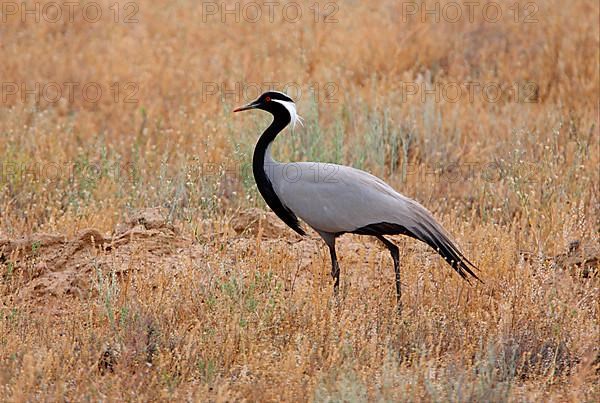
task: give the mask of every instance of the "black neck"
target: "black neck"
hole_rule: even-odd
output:
[[[265,197],[261,188],[261,184],[264,183],[263,179],[268,179],[264,167],[265,158],[268,147],[274,141],[277,136],[290,122],[291,119],[288,113],[274,114],[274,120],[270,125],[263,133],[256,144],[253,156],[253,172],[260,192]]]
[[[270,126],[264,132],[259,139],[255,148],[253,156],[253,172],[258,189],[268,206],[291,228],[301,235],[305,235],[304,231],[300,226],[298,219],[294,213],[286,206],[282,202],[276,193],[270,180],[265,171],[265,157],[269,146],[277,136],[291,121],[291,117],[287,111],[282,111],[279,113],[273,113],[274,119]],[[272,171],[275,167],[267,167]]]

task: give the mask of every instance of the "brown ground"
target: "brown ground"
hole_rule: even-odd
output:
[[[133,270],[150,270],[160,267],[169,267],[173,275],[191,259],[197,265],[206,260],[209,252],[202,242],[195,241],[181,234],[174,225],[168,223],[164,213],[159,209],[146,209],[133,213],[125,223],[118,224],[112,233],[103,235],[98,230],[91,228],[83,230],[70,239],[61,235],[39,233],[27,238],[14,240],[0,239],[0,260],[14,262],[13,275],[21,277],[18,287],[7,290],[2,297],[3,306],[17,305],[58,315],[69,311],[70,304],[77,303],[77,299],[97,296],[95,280],[99,273],[105,275],[115,275],[120,282]],[[323,244],[316,234],[304,239],[291,231],[273,213],[255,209],[239,212],[231,221],[231,227],[236,234],[227,243],[228,255],[235,256],[254,247],[268,248],[272,244],[287,243],[298,259],[297,284],[307,281],[307,271],[313,259],[319,259],[318,253]],[[548,264],[548,270],[567,271],[573,276],[582,278],[595,277],[599,266],[600,246],[593,244],[582,245],[574,240],[566,252],[553,257],[532,255],[526,252],[521,253],[526,260],[541,260]],[[360,256],[365,243],[372,244],[365,238],[346,236],[338,241],[339,254],[346,257]],[[143,268],[132,266],[132,258],[137,254],[145,255]],[[352,259],[352,264],[368,265],[367,259]]]
[[[19,284],[3,294],[4,307],[15,305],[58,315],[69,311],[71,303],[77,304],[78,299],[97,296],[95,278],[99,275],[115,275],[119,282],[132,271],[149,270],[168,266],[174,275],[191,260],[195,265],[206,261],[210,253],[205,244],[209,237],[202,236],[195,241],[181,234],[174,225],[168,224],[164,212],[155,208],[135,212],[125,223],[117,224],[112,234],[102,235],[98,230],[90,228],[81,231],[71,238],[55,234],[35,234],[30,237],[14,240],[0,239],[0,255],[3,263],[13,262],[13,275],[20,276]],[[322,241],[315,233],[303,238],[290,231],[273,213],[255,209],[240,212],[230,220],[233,235],[227,242],[227,255],[233,257],[257,247],[268,250],[270,246],[285,243],[299,260],[295,281],[297,285],[307,281],[310,275],[307,271],[312,259],[319,259],[319,249],[323,247]],[[367,264],[366,259],[360,259],[360,252],[365,246],[366,239],[348,236],[341,239],[338,246],[339,253],[348,256],[353,264]],[[139,267],[132,266],[131,260],[138,254],[144,255],[144,265]]]
[[[259,329],[265,320],[272,326],[285,326],[286,321],[263,318],[265,310],[254,311],[252,305],[283,297],[273,290],[282,287],[285,311],[298,319],[307,304],[325,303],[330,314],[310,325],[320,324],[321,337],[327,337],[327,328],[338,315],[345,321],[358,314],[387,324],[388,330],[399,331],[417,319],[418,312],[424,308],[429,321],[436,320],[435,307],[421,307],[411,294],[420,287],[428,288],[439,281],[452,280],[446,290],[455,295],[457,307],[447,311],[464,310],[476,295],[485,296],[493,306],[504,303],[497,281],[486,272],[480,273],[488,284],[467,287],[426,247],[400,237],[404,263],[411,262],[425,267],[417,273],[403,272],[406,293],[403,319],[397,324],[393,309],[391,264],[384,249],[366,237],[346,236],[339,240],[339,254],[342,258],[342,296],[338,304],[331,298],[328,256],[317,236],[301,238],[288,229],[273,213],[252,209],[239,212],[231,218],[222,233],[195,234],[194,239],[181,233],[177,226],[169,223],[163,209],[145,209],[133,213],[125,223],[118,224],[110,235],[87,228],[70,238],[58,235],[40,234],[17,240],[0,240],[0,256],[4,267],[10,266],[10,274],[5,274],[2,301],[7,325],[15,314],[35,321],[70,334],[65,344],[55,339],[47,341],[53,350],[62,345],[75,362],[93,364],[86,377],[96,378],[100,385],[115,384],[114,374],[126,374],[137,388],[146,381],[134,381],[139,370],[152,380],[152,366],[164,366],[165,353],[179,361],[177,382],[180,387],[195,385],[192,395],[203,399],[209,396],[217,400],[255,396],[259,392],[271,397],[301,398],[295,392],[264,389],[259,385],[270,385],[270,368],[255,363],[272,362],[258,351],[259,362],[245,364],[230,354],[249,354],[253,347],[243,341],[246,326],[258,326],[251,334],[257,331],[273,343],[273,359],[295,361],[286,365],[286,371],[304,366],[301,356],[283,358],[291,341],[286,333],[269,328]],[[525,382],[511,393],[527,393],[528,380],[544,374],[557,379],[593,379],[600,365],[600,351],[590,343],[587,350],[573,351],[566,340],[554,342],[524,325],[511,336],[502,336],[498,361],[489,362],[498,371],[512,371]],[[559,281],[577,293],[578,309],[593,310],[597,303],[599,251],[597,245],[581,245],[573,242],[568,251],[555,257],[535,256],[524,252],[516,269],[526,273],[543,289]],[[189,366],[189,359],[177,353],[177,342],[188,348],[206,337],[202,336],[211,322],[225,338],[217,343],[226,343],[215,357],[210,345],[197,347],[214,358],[207,361],[199,360],[199,368],[182,372],[180,365]],[[174,302],[172,293],[190,288],[195,292],[193,300],[182,298],[180,308],[188,314],[159,319],[164,312],[143,306],[150,300]],[[343,374],[328,381],[323,377],[314,393],[340,394],[373,393],[356,391]],[[280,257],[288,262],[286,270],[245,267],[240,276],[230,271],[257,255],[263,255],[264,263]],[[83,329],[91,329],[99,338],[91,346],[80,340]],[[414,365],[413,360],[424,360],[415,352],[405,351],[405,365]],[[505,396],[506,389],[480,392],[484,398]],[[356,293],[368,296],[364,305],[348,305],[349,301],[359,299]],[[63,385],[59,391],[77,394],[78,385]],[[167,329],[171,327],[184,331],[176,341]],[[444,280],[437,276],[424,280],[430,270],[440,271]],[[300,322],[294,332],[299,337],[307,331]],[[81,355],[80,348],[91,349],[89,359]],[[376,339],[389,338],[372,327]],[[400,385],[403,394],[417,386]],[[225,341],[240,331],[241,340]],[[319,371],[316,362],[303,371]],[[183,396],[172,390],[161,397]],[[256,296],[247,296],[257,287],[263,290]],[[440,317],[442,329],[452,326]],[[478,320],[468,327],[478,334],[477,326]],[[382,357],[385,372],[391,363]],[[448,349],[450,345],[440,345],[440,354]],[[323,314],[320,309],[304,319]],[[305,354],[310,342],[297,353]],[[232,333],[231,324],[242,327]],[[433,259],[439,268],[430,268]],[[583,389],[593,397],[593,390]],[[486,311],[473,312],[477,317]]]

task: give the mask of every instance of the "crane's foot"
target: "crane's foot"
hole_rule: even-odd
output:
[[[396,312],[398,316],[401,316],[402,314],[402,304],[400,300],[397,300],[396,307]]]

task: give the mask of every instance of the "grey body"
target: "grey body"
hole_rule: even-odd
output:
[[[397,192],[382,180],[364,171],[350,167],[335,164],[306,162],[290,163],[279,163],[272,160],[266,169],[267,174],[272,182],[275,191],[285,205],[316,232],[333,234],[351,232],[368,225],[383,222],[395,223],[412,227],[423,224],[422,214],[430,215],[423,206]]]

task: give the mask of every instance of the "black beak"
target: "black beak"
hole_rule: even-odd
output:
[[[257,102],[255,101],[248,104],[237,108],[232,111],[234,112],[238,112],[253,109],[257,108],[260,104]]]

